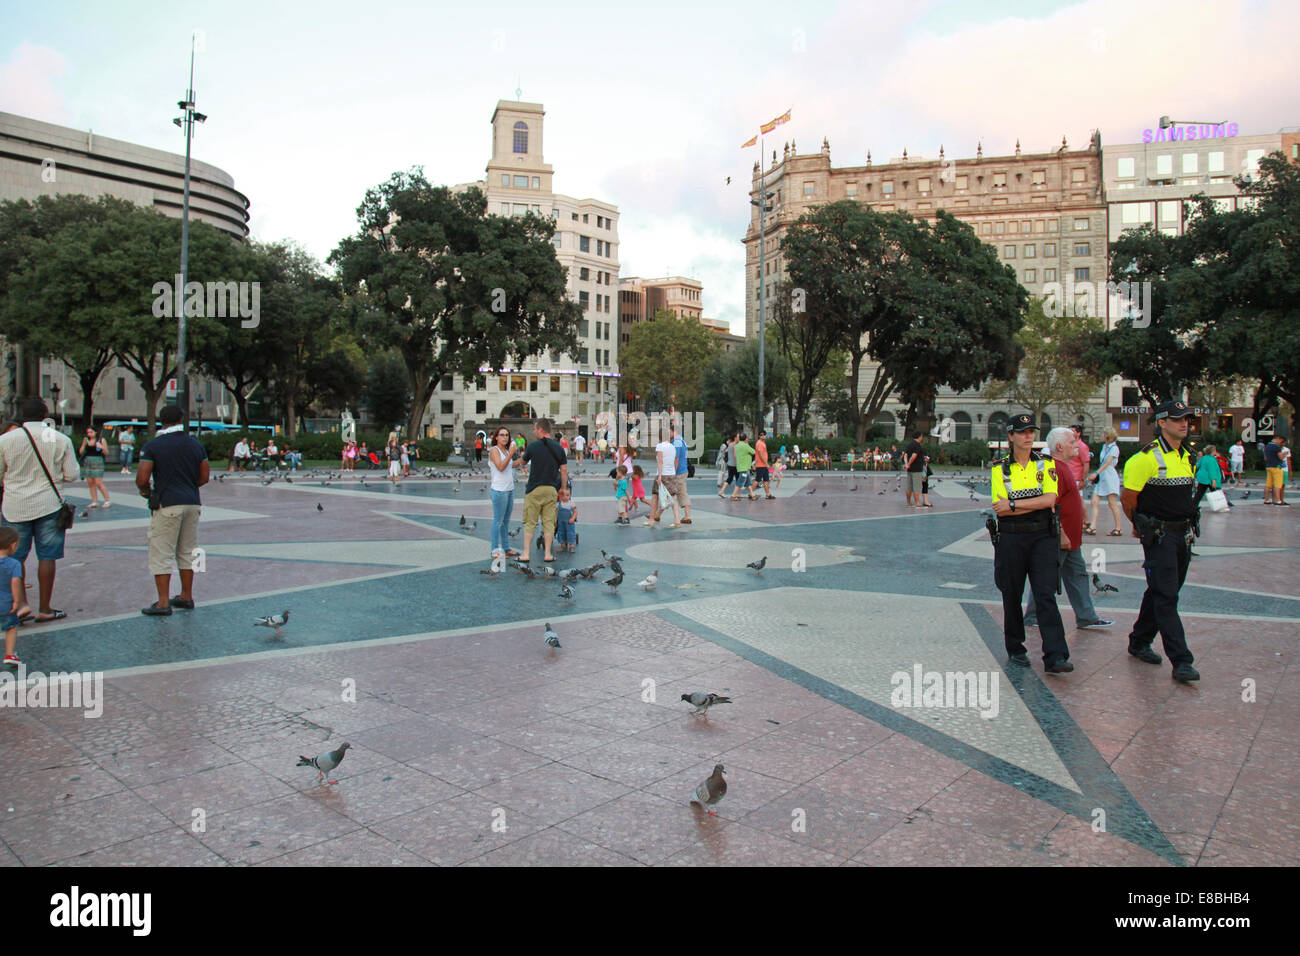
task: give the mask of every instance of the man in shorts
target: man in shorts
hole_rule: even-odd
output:
[[[775,499],[770,490],[769,464],[768,453],[766,443],[766,431],[760,431],[755,447],[754,472],[754,484],[762,486],[767,500]]]
[[[665,508],[671,506],[675,520],[669,527],[678,528],[680,523],[677,501],[672,497],[667,478],[675,472],[677,451],[672,442],[666,439],[655,446],[657,471],[651,498],[651,514],[645,519],[644,526],[651,526],[659,521]]]
[[[567,460],[563,448],[551,437],[551,421],[547,418],[540,418],[534,423],[535,440],[526,446],[522,459],[529,465],[523,512],[523,552],[520,559],[524,564],[530,560],[530,550],[534,537],[534,531],[540,520],[543,532],[544,562],[553,562],[552,547],[558,516],[558,488],[568,486]]]
[[[1264,447],[1264,452],[1266,471],[1266,484],[1264,504],[1273,505],[1290,506],[1284,500],[1284,475],[1285,461],[1283,455],[1286,440],[1280,436],[1276,436]]]
[[[689,450],[675,423],[669,423],[669,442],[674,450],[674,459],[664,478],[669,492],[675,500],[675,507],[680,506],[682,514],[680,524],[691,524],[690,512],[691,504],[687,488],[689,469],[688,455]]]
[[[924,449],[921,443],[924,432],[916,431],[904,452],[904,468],[908,476],[908,488],[906,495],[908,506],[922,507],[923,486],[925,479],[925,458]]]

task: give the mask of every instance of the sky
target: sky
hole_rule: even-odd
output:
[[[972,157],[981,141],[986,155],[1055,150],[1064,136],[1077,149],[1099,128],[1104,144],[1133,143],[1164,114],[1179,120],[1237,122],[1244,135],[1300,126],[1300,92],[1292,43],[1300,33],[1298,0],[989,0],[938,0],[717,4],[671,0],[644,5],[577,2],[374,4],[334,2],[63,2],[10,3],[0,13],[0,110],[183,154],[184,137],[171,122],[187,84],[191,34],[201,31],[194,83],[198,109],[210,118],[197,130],[193,156],[227,171],[251,203],[251,235],[261,241],[293,239],[322,260],[357,227],[355,211],[366,190],[398,171],[420,165],[435,184],[480,180],[490,155],[490,119],[497,100],[520,98],[546,107],[545,152],[557,192],[618,205],[621,276],[687,275],[704,282],[704,313],[743,329],[744,235],[755,148],[740,149],[762,123],[791,108],[793,121],[767,140],[768,156],[791,138],[805,154],[829,140],[833,166],[849,166],[901,156]]]

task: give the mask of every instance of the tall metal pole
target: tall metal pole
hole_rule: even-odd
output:
[[[190,80],[183,106],[186,141],[180,270],[180,287],[176,292],[176,300],[178,307],[178,338],[176,376],[179,403],[185,432],[189,433],[189,394],[186,364],[186,318],[184,304],[185,290],[188,280],[188,263],[191,147],[195,110],[195,96],[193,88],[195,49],[195,40],[192,35]]]

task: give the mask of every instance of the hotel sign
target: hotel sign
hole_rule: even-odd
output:
[[[1228,123],[1224,124],[1199,124],[1175,125],[1167,128],[1143,129],[1142,143],[1153,143],[1177,141],[1188,141],[1200,139],[1231,138],[1239,135],[1239,127],[1237,123]]]

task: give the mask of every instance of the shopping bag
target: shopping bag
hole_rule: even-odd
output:
[[[1216,489],[1208,492],[1205,497],[1210,505],[1213,512],[1224,512],[1230,509],[1225,494],[1221,489]]]

